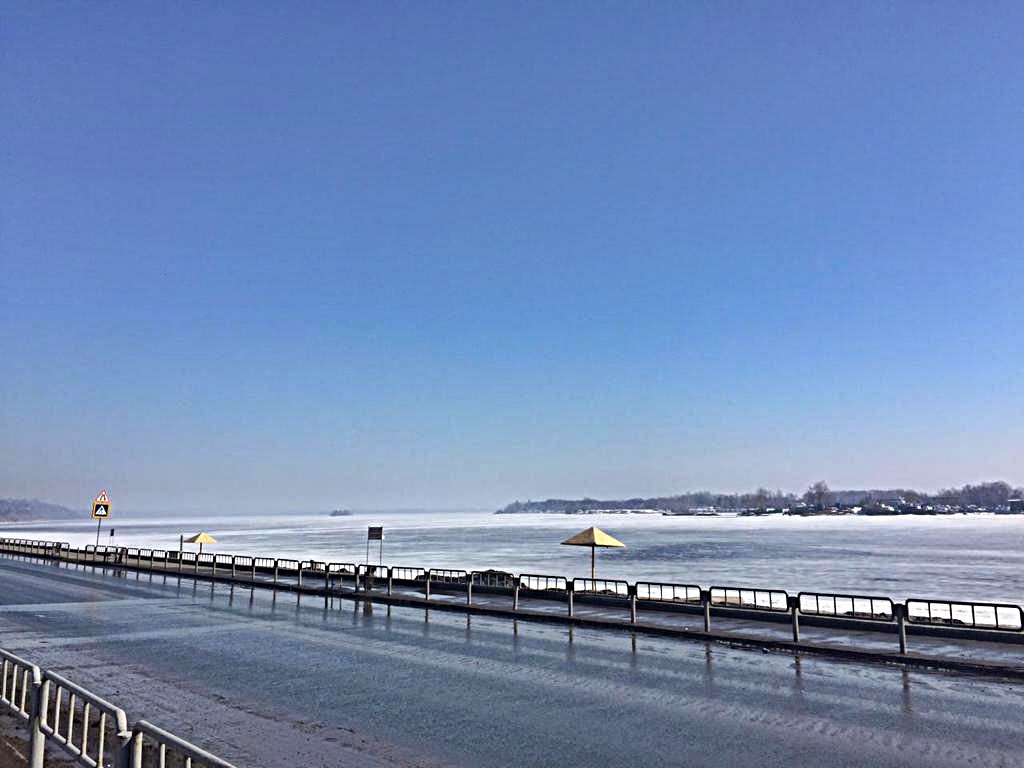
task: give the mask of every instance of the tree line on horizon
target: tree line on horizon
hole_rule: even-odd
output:
[[[987,482],[955,488],[942,489],[933,494],[911,489],[833,490],[824,480],[813,484],[801,495],[779,489],[773,491],[762,487],[750,493],[724,494],[702,491],[662,497],[603,500],[586,497],[579,499],[557,499],[516,501],[500,509],[498,513],[539,512],[571,512],[579,510],[627,510],[650,509],[674,512],[685,512],[694,508],[743,509],[789,508],[802,504],[818,508],[834,505],[850,505],[869,506],[896,500],[911,504],[939,504],[957,507],[977,507],[992,508],[1005,505],[1013,498],[1024,498],[1024,487],[1015,487],[1004,481]]]

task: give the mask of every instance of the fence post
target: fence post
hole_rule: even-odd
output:
[[[637,603],[636,586],[635,585],[628,585],[628,589],[630,606],[630,623],[635,624],[637,621]]]
[[[251,579],[254,584],[256,580],[256,565],[255,560],[256,560],[255,556],[252,556],[251,561]]]
[[[324,584],[325,592],[330,590],[330,577],[329,564],[325,562]]]
[[[473,585],[472,580],[472,574],[467,574],[467,588],[466,601],[467,605],[472,605],[472,589]]]
[[[905,622],[906,618],[906,603],[902,604],[894,604],[894,612],[896,616],[898,630],[899,648],[900,655],[905,655],[907,651],[906,626]]]
[[[303,569],[304,563],[300,560],[298,564],[298,568],[297,587],[300,591],[302,588],[302,578],[304,567]]]
[[[711,607],[710,590],[701,590],[700,596],[703,608],[704,628],[704,632],[707,633],[711,631]]]
[[[566,585],[567,595],[567,599],[568,615],[570,618],[574,616],[574,598],[573,582],[568,580]]]
[[[799,598],[796,596],[788,596],[792,625],[792,633],[793,641],[796,645],[800,643],[799,608]]]
[[[392,567],[388,567],[387,572],[387,594],[389,597],[392,593]]]
[[[430,599],[430,572],[428,569],[426,573],[425,592],[425,598],[428,602]]]
[[[213,578],[216,578],[217,568],[217,555],[213,553],[212,558],[212,574]]]
[[[112,749],[113,755],[113,768],[136,768],[136,764],[132,754],[133,744],[133,733],[129,732],[115,732],[115,736],[116,742]],[[115,717],[115,728],[117,727]]]
[[[120,743],[114,753],[114,768],[142,768],[142,731],[137,732],[128,731],[115,734]]]
[[[512,611],[518,611],[519,600],[520,580],[517,576],[516,578],[515,576],[513,586],[513,600]]]
[[[48,693],[48,684],[41,679],[41,671],[37,668],[32,669],[31,696],[29,718],[30,739],[29,744],[29,768],[44,768],[45,738],[41,728],[43,719],[46,702],[45,698]]]
[[[139,731],[132,734],[131,739],[131,768],[143,768],[143,733]]]
[[[273,569],[273,583],[276,588],[278,581],[278,575],[279,561],[275,558]]]

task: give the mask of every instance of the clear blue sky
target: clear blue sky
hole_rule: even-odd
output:
[[[103,485],[122,508],[240,510],[501,504],[516,498],[752,489],[759,484],[799,491],[818,478],[836,487],[937,486],[989,479],[1024,482],[1024,9],[1021,3],[8,3],[2,13],[0,228],[0,496],[36,496],[81,507]]]

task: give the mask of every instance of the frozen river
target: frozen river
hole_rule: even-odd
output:
[[[589,525],[598,525],[627,543],[627,549],[599,552],[599,575],[612,578],[710,584],[737,584],[799,591],[812,590],[886,595],[894,598],[929,597],[1024,603],[1024,516],[860,517],[681,518],[656,515],[498,515],[480,513],[394,513],[332,518],[328,516],[117,518],[104,525],[102,543],[109,543],[108,529],[114,526],[119,545],[177,549],[179,534],[207,530],[220,540],[210,551],[363,563],[366,556],[366,525],[385,525],[384,559],[385,564],[474,569],[496,568],[516,572],[584,575],[588,568],[588,551],[558,545],[566,536]],[[0,535],[51,538],[78,544],[95,543],[95,525],[87,520],[74,523],[0,526]]]

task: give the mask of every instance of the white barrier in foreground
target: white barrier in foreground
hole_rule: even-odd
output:
[[[46,743],[58,746],[78,764],[92,768],[143,768],[143,746],[148,740],[156,750],[156,764],[164,768],[169,754],[188,768],[235,768],[232,764],[143,720],[130,727],[124,710],[60,675],[47,671],[5,650],[0,649],[0,706],[27,724],[29,732],[29,768],[43,768]]]

